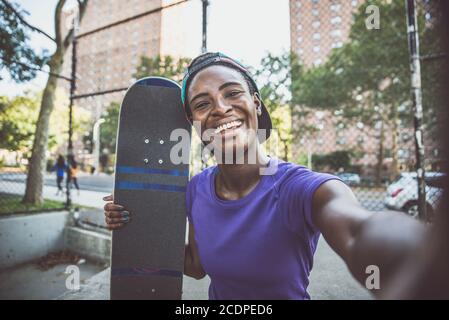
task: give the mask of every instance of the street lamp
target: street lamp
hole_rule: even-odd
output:
[[[100,148],[100,125],[105,122],[105,119],[101,118],[94,123],[93,130],[93,141],[94,145],[93,152],[93,158],[94,162],[95,174],[98,174],[99,170],[99,166]]]

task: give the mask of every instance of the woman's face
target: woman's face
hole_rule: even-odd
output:
[[[218,151],[222,151],[222,156],[226,152],[232,152],[235,156],[237,149],[240,152],[246,152],[249,146],[253,145],[257,140],[256,131],[258,127],[256,108],[260,107],[261,103],[257,94],[250,95],[249,87],[242,74],[231,68],[219,65],[215,65],[206,68],[197,73],[189,86],[187,97],[192,113],[192,120],[201,123],[201,132],[198,132],[206,143],[211,142],[216,156]]]

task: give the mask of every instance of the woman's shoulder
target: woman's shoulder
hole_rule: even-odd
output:
[[[319,183],[321,181],[332,179],[338,179],[335,175],[327,173],[319,172],[314,171],[307,167],[303,165],[297,164],[292,162],[288,162],[280,161],[278,165],[278,170],[273,176],[278,189],[288,188],[295,187],[305,188],[311,184]]]

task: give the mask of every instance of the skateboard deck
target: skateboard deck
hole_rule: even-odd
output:
[[[150,77],[139,80],[128,89],[121,106],[117,139],[114,190],[114,202],[124,206],[131,214],[131,222],[112,234],[111,277],[110,299],[181,299],[184,262],[184,253],[186,222],[185,191],[189,176],[189,163],[173,164],[170,158],[170,151],[179,141],[170,141],[170,135],[174,129],[183,129],[191,135],[191,127],[184,114],[180,95],[182,91],[177,83],[167,79],[156,77]]]

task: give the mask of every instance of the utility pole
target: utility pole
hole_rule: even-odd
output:
[[[202,0],[202,24],[203,22],[202,29],[202,53],[206,53],[207,51],[207,11],[209,3],[208,0]]]
[[[100,118],[94,123],[93,130],[93,140],[94,144],[93,153],[93,158],[94,162],[93,162],[95,170],[95,174],[98,175],[99,171],[100,163],[99,159],[100,155],[100,125],[104,123],[106,119]]]
[[[405,0],[407,15],[407,28],[410,60],[411,82],[411,92],[414,114],[415,147],[417,180],[418,184],[418,206],[419,218],[424,221],[427,221],[426,202],[424,157],[423,130],[422,124],[423,114],[422,100],[421,81],[419,42],[419,37],[417,19],[416,5],[415,0]]]
[[[72,30],[73,34],[72,47],[72,57],[70,89],[69,112],[69,117],[68,144],[67,156],[66,191],[66,208],[70,208],[72,203],[71,196],[71,171],[70,169],[74,159],[73,144],[72,138],[73,134],[73,106],[74,98],[76,87],[76,75],[77,53],[76,51],[77,47],[77,43],[76,32],[78,25],[78,14],[76,14],[73,19]]]

